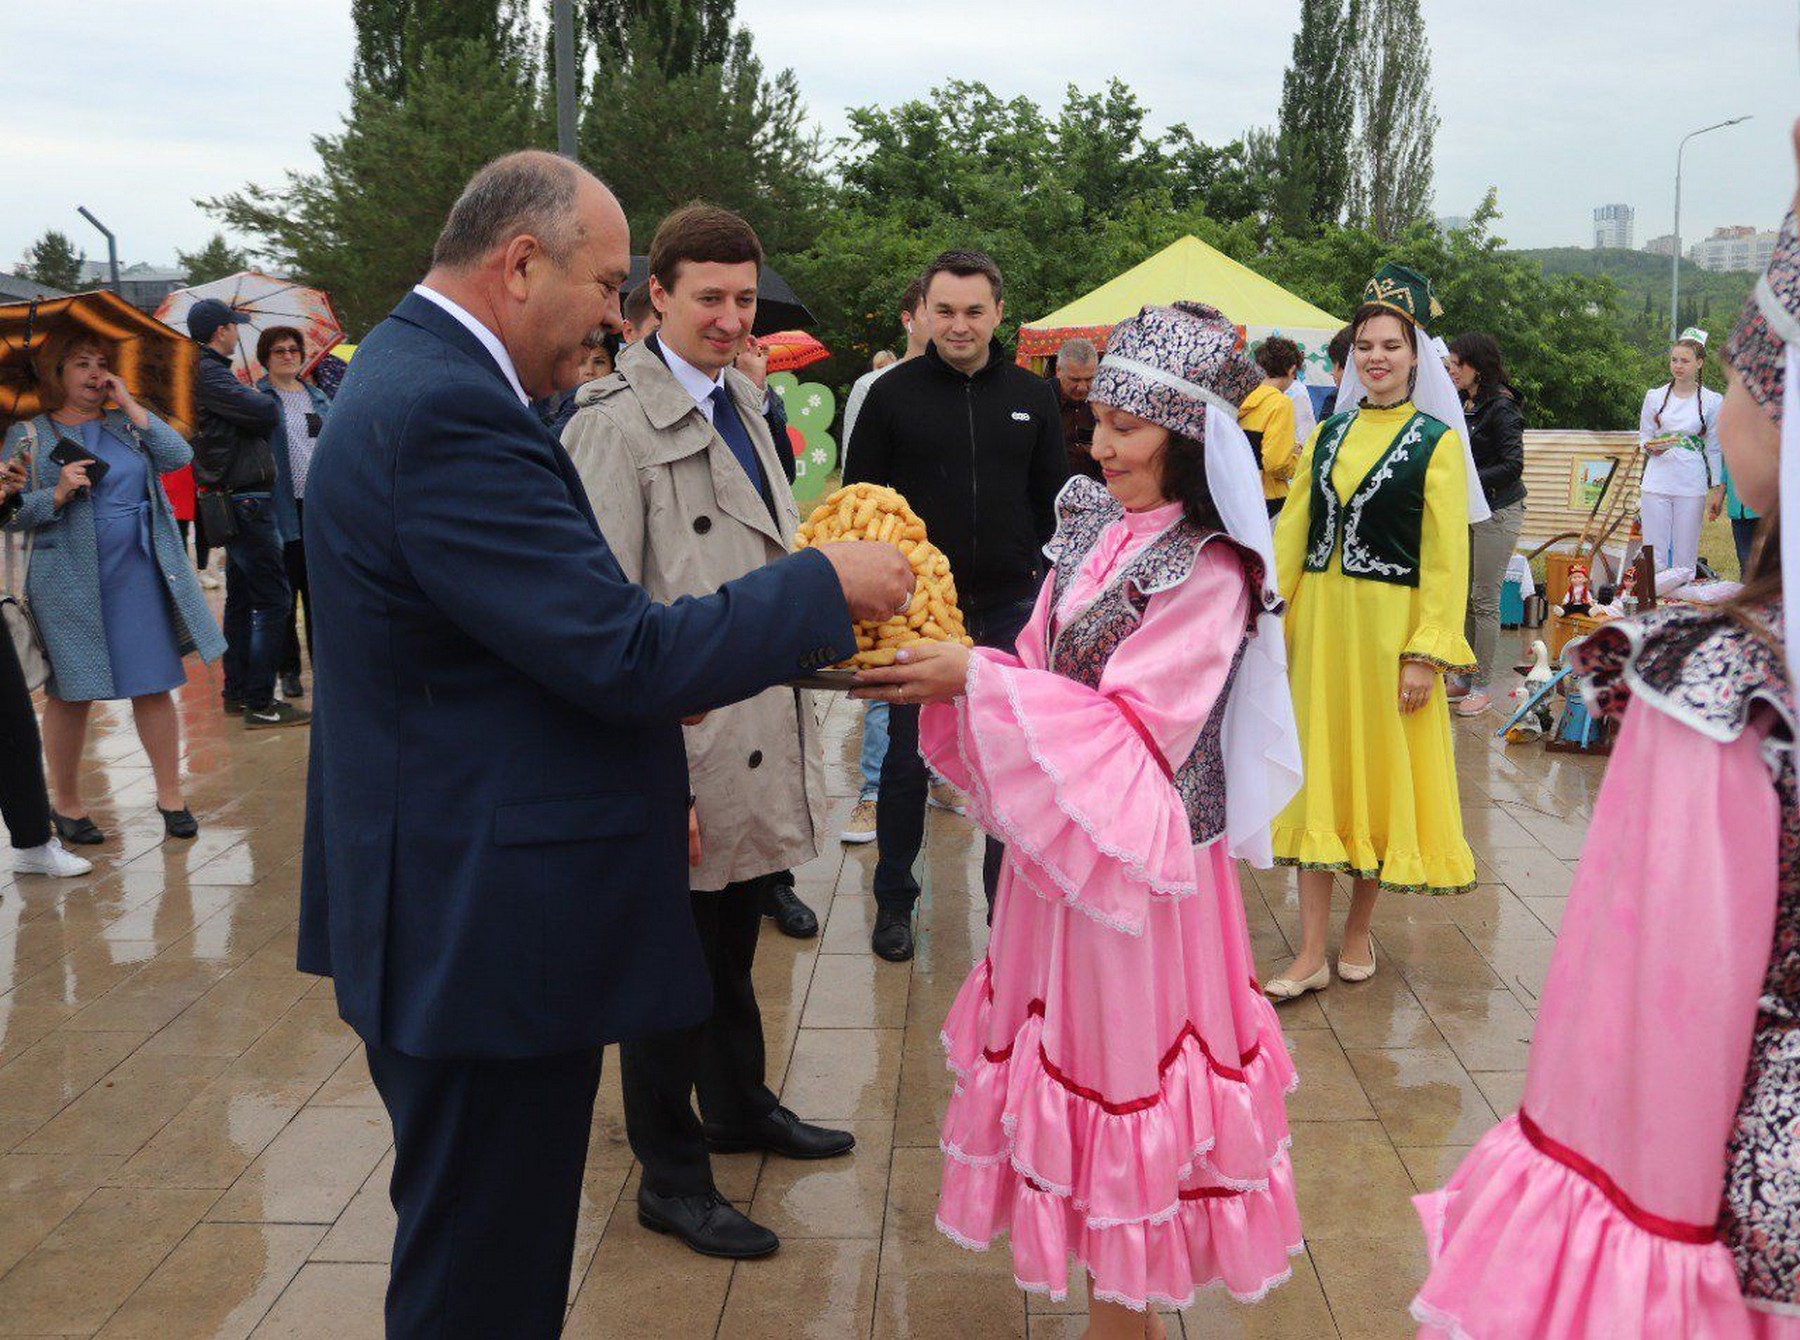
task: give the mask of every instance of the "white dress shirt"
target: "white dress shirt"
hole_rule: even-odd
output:
[[[664,356],[668,368],[683,388],[687,390],[709,422],[713,423],[715,405],[711,398],[713,392],[723,384],[723,370],[711,376],[689,363],[665,342],[659,339],[656,345]]]
[[[413,292],[445,311],[474,336],[494,359],[522,403],[529,405],[530,399],[521,384],[510,356],[496,334],[460,305],[445,295],[421,284],[414,287]]]

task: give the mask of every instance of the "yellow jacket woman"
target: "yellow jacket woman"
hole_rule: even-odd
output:
[[[1444,674],[1474,664],[1464,633],[1469,561],[1468,524],[1476,504],[1466,444],[1455,426],[1415,403],[1415,386],[1431,378],[1433,406],[1456,401],[1446,373],[1423,340],[1421,317],[1433,310],[1428,281],[1404,267],[1388,266],[1372,281],[1353,320],[1355,381],[1341,411],[1318,426],[1303,455],[1274,536],[1279,580],[1285,602],[1291,686],[1305,763],[1305,784],[1276,822],[1272,836],[1276,862],[1300,868],[1301,948],[1291,967],[1267,985],[1270,996],[1285,1000],[1330,984],[1326,950],[1333,874],[1350,875],[1354,889],[1338,966],[1344,980],[1364,980],[1376,970],[1370,924],[1379,890],[1441,894],[1467,891],[1475,882],[1474,859],[1463,834]]]

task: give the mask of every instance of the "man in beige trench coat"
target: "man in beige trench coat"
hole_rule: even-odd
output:
[[[691,879],[693,909],[713,981],[714,1010],[706,1024],[623,1044],[621,1068],[629,1142],[644,1168],[637,1203],[641,1222],[707,1255],[747,1259],[777,1250],[777,1236],[736,1210],[714,1188],[708,1152],[758,1149],[809,1160],[848,1153],[851,1134],[808,1125],[783,1108],[765,1083],[764,1040],[751,972],[769,878],[814,858],[826,838],[822,754],[809,694],[779,687],[713,714],[687,731],[687,747],[700,851]],[[649,287],[662,323],[656,334],[622,351],[614,375],[583,387],[563,440],[585,486],[605,538],[628,575],[659,601],[703,595],[786,554],[799,517],[762,414],[762,393],[731,365],[753,324],[762,248],[751,226],[730,211],[693,204],[665,219],[651,245]],[[697,1089],[704,1126],[690,1103]]]

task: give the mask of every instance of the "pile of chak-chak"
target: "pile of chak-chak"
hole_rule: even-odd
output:
[[[900,648],[924,642],[959,642],[970,647],[947,557],[928,541],[926,528],[898,491],[862,482],[841,488],[824,500],[798,529],[797,547],[803,548],[840,540],[862,540],[896,544],[908,560],[919,582],[909,608],[881,622],[856,623],[857,653],[844,665],[862,668],[892,665]]]

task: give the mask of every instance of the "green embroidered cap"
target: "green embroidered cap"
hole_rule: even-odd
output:
[[[1388,263],[1381,268],[1365,287],[1362,297],[1364,303],[1387,307],[1404,316],[1421,329],[1427,328],[1430,320],[1444,314],[1433,293],[1429,279],[1411,268],[1394,263]]]

